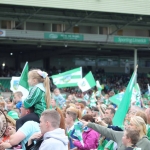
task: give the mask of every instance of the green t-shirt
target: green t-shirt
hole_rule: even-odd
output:
[[[105,139],[102,143],[101,146],[99,143],[98,150],[103,150],[107,148],[109,150],[113,150],[114,148],[114,142],[111,140],[109,141]]]
[[[105,146],[108,142],[105,138],[102,143],[103,144],[99,144],[98,149],[99,150],[104,150]],[[101,141],[101,138],[100,139]]]

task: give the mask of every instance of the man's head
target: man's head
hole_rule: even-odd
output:
[[[13,110],[13,103],[9,102],[8,104],[7,102],[7,110],[9,111]]]
[[[93,107],[91,108],[92,112],[92,115],[93,117],[97,117],[99,115],[99,111],[97,107]]]
[[[31,107],[27,109],[25,108],[23,104],[22,103],[21,109],[20,107],[21,113],[20,117],[22,117],[33,112],[34,112],[34,108],[32,107]]]
[[[150,124],[150,108],[147,108],[145,111],[145,112],[147,119],[147,123]]]
[[[81,103],[78,103],[76,106],[77,109],[81,111],[86,107]]]
[[[127,147],[131,146],[136,145],[137,141],[138,142],[140,138],[140,134],[138,130],[136,130],[126,129],[124,132],[124,134],[122,138],[122,140],[123,144]]]
[[[86,110],[86,114],[88,115],[92,115],[92,110],[91,109],[87,107]]]
[[[74,95],[70,94],[67,96],[67,100],[72,101],[73,100],[73,96]]]
[[[71,122],[75,122],[75,121],[77,118],[77,114],[73,112],[67,111],[66,114],[65,120],[66,124],[70,124]]]
[[[53,99],[52,98],[50,103],[53,108],[57,107],[56,106],[56,101]]]
[[[111,108],[107,108],[105,112],[104,117],[109,118],[112,120],[115,114],[115,109]]]
[[[69,107],[66,111],[66,116],[65,120],[66,124],[69,124],[75,122],[76,119],[78,118],[79,110],[73,107]]]
[[[59,128],[60,124],[60,120],[61,118],[59,114],[56,110],[46,110],[41,114],[40,121],[40,126],[41,132],[44,136],[45,133],[53,130]]]
[[[14,93],[14,101],[15,103],[19,102],[22,98],[23,95],[21,91],[18,91]]]

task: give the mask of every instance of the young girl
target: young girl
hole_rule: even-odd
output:
[[[17,129],[22,126],[25,122],[30,120],[37,121],[37,117],[38,117],[38,121],[41,114],[44,110],[49,108],[50,106],[50,81],[47,73],[43,71],[39,70],[30,70],[28,74],[28,82],[29,86],[31,86],[28,97],[24,100],[23,105],[23,107],[27,109],[33,107],[34,109],[34,113],[28,114],[23,117],[17,121]]]

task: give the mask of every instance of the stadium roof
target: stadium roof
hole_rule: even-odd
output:
[[[128,26],[136,28],[145,28],[150,29],[150,18],[149,16],[137,15],[129,14],[109,13],[103,12],[89,11],[79,10],[59,9],[49,8],[29,7],[25,6],[7,5],[0,5],[0,20],[14,20],[20,23],[20,24],[26,21],[31,22],[29,21],[35,22],[48,23],[64,23],[69,24],[70,27],[77,25],[91,25],[106,26],[115,26],[118,30]]]

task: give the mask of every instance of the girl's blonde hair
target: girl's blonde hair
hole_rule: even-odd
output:
[[[50,80],[48,76],[46,75],[45,77],[44,75],[42,76],[43,75],[38,72],[40,72],[44,74],[48,74],[46,72],[42,72],[42,71],[38,69],[36,70],[37,69],[29,71],[28,75],[32,77],[33,79],[37,79],[38,83],[43,83],[45,88],[45,99],[47,107],[48,110],[50,106],[51,95],[50,90]]]
[[[132,122],[140,131],[141,134],[142,132],[145,136],[147,132],[146,127],[146,125],[144,119],[138,116],[133,116],[132,118],[131,116],[130,122]]]

